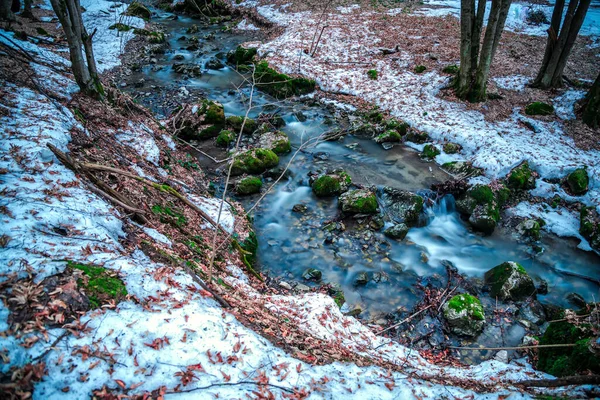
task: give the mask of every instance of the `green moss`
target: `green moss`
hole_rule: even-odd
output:
[[[211,125],[207,127],[200,130],[194,138],[199,140],[203,140],[211,138],[217,137],[222,130],[223,126],[221,125]]]
[[[319,197],[327,197],[339,194],[341,193],[341,185],[338,179],[330,175],[322,175],[313,182],[312,187],[313,192]]]
[[[382,122],[384,118],[383,114],[379,111],[377,107],[376,108],[368,113],[367,114],[366,116],[369,121],[376,123],[380,123]]]
[[[468,190],[467,194],[475,200],[477,204],[489,204],[493,202],[495,198],[492,190],[489,186],[485,185],[476,185]]]
[[[510,198],[510,194],[511,194],[510,190],[504,186],[501,187],[501,188],[496,191],[496,195],[497,201],[499,206],[502,206],[506,204]]]
[[[459,71],[459,67],[456,65],[448,65],[442,69],[443,74],[444,73],[456,75]]]
[[[166,41],[166,37],[164,33],[159,31],[153,31],[148,35],[148,39],[150,43],[158,44],[167,42]]]
[[[255,74],[257,85],[259,89],[268,93],[274,97],[279,99],[309,93],[315,90],[315,81],[304,78],[294,78],[276,71],[270,67],[266,61],[260,61],[255,68]]]
[[[460,294],[454,296],[450,299],[448,303],[448,307],[454,310],[458,313],[460,313],[466,309],[468,315],[474,319],[481,320],[485,320],[484,310],[479,299],[476,297],[469,294]]]
[[[222,130],[219,134],[216,140],[216,145],[219,147],[223,147],[227,148],[232,142],[234,142],[236,137],[234,133],[230,131],[226,130]]]
[[[239,46],[235,50],[230,52],[227,58],[228,62],[236,66],[242,65],[246,65],[252,63],[257,53],[257,48],[246,48]]]
[[[448,142],[443,145],[443,151],[448,154],[454,154],[458,153],[459,150],[460,152],[461,147],[460,145],[453,143]]]
[[[257,177],[251,176],[243,179],[238,182],[236,186],[236,193],[239,195],[248,195],[252,194],[259,193],[263,183],[261,179]]]
[[[366,214],[372,214],[377,212],[378,206],[377,200],[375,194],[366,190],[351,190],[341,195],[339,199],[339,205],[344,212]]]
[[[237,156],[233,164],[232,173],[234,175],[240,175],[244,173],[257,174],[261,173],[275,166],[279,163],[279,158],[272,150],[268,149],[259,148],[257,149],[249,150]]]
[[[68,262],[68,268],[77,269],[83,271],[87,278],[87,283],[84,279],[77,280],[78,287],[83,288],[88,297],[91,305],[95,308],[99,308],[105,303],[107,299],[113,299],[117,302],[128,294],[125,286],[121,280],[115,276],[115,273],[102,267],[98,266],[81,264],[72,262]]]
[[[168,223],[180,227],[187,224],[187,220],[183,214],[177,210],[169,206],[165,206],[158,204],[155,205],[150,208],[154,214],[160,216],[160,221],[164,223]]]
[[[255,233],[251,231],[246,239],[240,244],[241,248],[245,250],[248,253],[245,258],[252,266],[256,259],[256,255],[258,248],[258,239]]]
[[[388,130],[375,137],[375,141],[378,143],[391,142],[401,142],[402,138],[400,133],[396,130]]]
[[[540,102],[533,102],[526,106],[525,111],[526,115],[549,115],[553,113],[554,113],[554,107],[551,105],[546,103]]]
[[[112,25],[107,29],[116,30],[120,32],[132,30],[132,27],[128,25],[121,23],[117,23]],[[135,31],[134,32],[135,34]]]
[[[372,70],[368,70],[367,73],[368,77],[372,80],[377,80],[378,76],[378,74],[377,70],[371,69]]]
[[[139,17],[145,20],[149,20],[151,17],[151,13],[149,9],[147,7],[140,3],[136,1],[129,5],[127,9],[124,14],[125,15],[134,16]]]
[[[257,128],[257,123],[254,119],[250,118],[246,118],[245,124],[244,121],[244,117],[240,116],[230,116],[226,118],[226,125],[232,129],[236,134],[239,133],[242,128],[242,124],[244,126],[243,133],[248,134],[252,134]]]
[[[285,138],[274,141],[272,147],[272,151],[278,155],[285,154],[291,152],[291,145],[289,139]]]
[[[210,124],[214,124],[221,125],[225,124],[225,119],[224,108],[222,104],[218,103],[208,100],[204,100],[201,107],[198,112],[200,114],[205,116],[204,122]]]
[[[426,67],[422,65],[417,65],[414,69],[415,72],[419,74],[424,72],[426,69]]]
[[[497,266],[486,272],[484,276],[486,284],[490,285],[490,292],[493,297],[498,297],[503,300],[507,299],[520,300],[527,298],[535,294],[535,287],[532,280],[525,269],[520,264],[513,262],[506,262]],[[515,271],[518,275],[514,275]]]
[[[431,159],[436,157],[436,156],[440,154],[440,151],[432,144],[429,144],[425,145],[422,154],[421,152],[421,157]]]
[[[586,169],[580,168],[572,172],[567,176],[567,183],[570,189],[573,194],[578,195],[584,194],[588,191],[589,179]]]
[[[532,171],[527,161],[525,161],[520,165],[512,170],[509,174],[507,180],[507,184],[509,188],[517,190],[523,190],[527,189],[532,188],[530,180],[532,176]]]
[[[396,131],[402,136],[406,135],[410,126],[408,123],[396,120],[397,119],[390,119],[386,124],[386,130],[394,130]]]

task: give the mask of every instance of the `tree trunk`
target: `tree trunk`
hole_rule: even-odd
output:
[[[555,5],[551,22],[551,26],[548,31],[549,36],[547,42],[544,57],[538,75],[531,86],[541,88],[559,87],[563,85],[562,76],[569,56],[589,8],[591,0],[571,0],[567,8],[567,12],[561,27],[560,24],[564,7],[564,0],[559,0]]]
[[[584,123],[593,128],[600,128],[600,73],[594,83],[592,87],[586,96],[585,101],[585,105],[582,118],[583,118]]]
[[[21,15],[22,17],[32,19],[34,18],[33,14],[31,10],[32,4],[32,0],[24,0],[24,9]]]
[[[470,90],[473,76],[472,55],[472,40],[475,0],[461,0],[461,20],[460,18],[461,32],[460,61],[460,66],[456,88],[457,96],[460,98],[465,98],[468,94]]]
[[[95,98],[103,98],[103,89],[98,76],[95,60],[93,52],[92,41],[93,35],[88,35],[82,20],[81,11],[79,0],[51,0],[52,7],[57,15],[65,33],[69,47],[73,73],[76,81],[82,92]]]
[[[12,9],[12,0],[0,0],[0,20],[11,21],[16,21],[16,18],[14,13]]]

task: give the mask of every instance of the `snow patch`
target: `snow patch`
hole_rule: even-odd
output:
[[[501,77],[493,78],[493,80],[499,88],[508,90],[519,91],[524,91],[525,87],[531,80],[531,78],[525,76],[519,75],[513,76]]]
[[[574,110],[575,103],[584,98],[586,94],[586,92],[582,90],[567,90],[561,95],[553,99],[553,104],[555,111],[556,115],[560,118],[564,120],[572,120],[576,118]]]
[[[248,21],[247,19],[243,19],[236,27],[237,29],[242,30],[258,30],[261,29],[257,27],[253,24],[249,22]]]

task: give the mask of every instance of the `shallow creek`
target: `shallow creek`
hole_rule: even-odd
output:
[[[541,244],[543,252],[534,256],[530,245],[520,244],[511,232],[499,230],[487,237],[472,233],[454,209],[451,197],[428,203],[419,227],[411,228],[405,241],[399,242],[386,238],[382,232],[360,227],[362,220],[344,219],[345,231],[333,235],[322,227],[338,217],[337,199],[316,199],[308,184],[308,172],[342,166],[352,177],[354,183],[367,186],[387,185],[428,195],[428,189],[432,183],[444,181],[449,176],[434,163],[422,161],[414,150],[399,145],[387,151],[373,141],[347,136],[339,141],[322,143],[297,154],[290,167],[290,176],[279,183],[254,212],[254,224],[259,241],[258,259],[261,270],[288,282],[300,282],[309,286],[318,285],[302,280],[302,274],[309,266],[323,271],[322,281],[342,285],[348,308],[361,307],[364,321],[376,321],[391,313],[397,317],[405,316],[424,294],[415,284],[445,286],[445,269],[441,261],[447,260],[453,263],[460,273],[472,278],[481,278],[487,270],[505,261],[512,260],[522,264],[538,284],[542,279],[548,282],[548,294],[537,296],[541,301],[568,307],[567,294],[576,292],[587,301],[599,298],[599,287],[593,282],[558,272],[564,270],[599,279],[600,258],[594,254],[578,250],[575,242],[544,233]],[[224,103],[226,115],[244,115],[245,109],[239,93],[249,94],[249,88],[235,89],[242,81],[241,75],[228,67],[218,70],[204,70],[205,62],[218,53],[226,53],[239,44],[255,38],[222,31],[221,26],[201,27],[197,34],[186,34],[187,29],[198,22],[185,17],[170,21],[169,14],[159,12],[158,22],[163,25],[169,36],[170,49],[164,54],[154,54],[155,61],[129,77],[127,89],[139,96],[140,100],[159,114],[166,114],[165,99],[185,85],[186,91]],[[278,101],[260,92],[255,92],[251,117],[255,117],[267,106],[283,117],[287,124],[282,130],[288,134],[295,149],[307,139],[334,128],[340,120],[331,118],[331,111],[323,105],[313,106],[297,100]],[[194,63],[201,66],[203,71],[201,77],[189,79],[174,73],[171,67],[175,62]],[[505,345],[518,344],[526,330],[515,323],[502,334]],[[487,332],[478,340],[479,344],[499,346],[497,334]],[[209,140],[198,145],[206,151],[224,158],[225,154]],[[199,51],[184,50],[191,35],[199,38]],[[368,272],[369,282],[363,286],[354,285],[355,277],[362,272]],[[483,294],[482,301],[487,313],[492,314],[496,304]],[[296,203],[308,206],[305,213],[291,212]],[[238,199],[249,208],[259,196]],[[281,157],[280,166],[285,166],[290,159],[290,155]],[[308,118],[301,123],[296,116],[299,110]],[[143,78],[146,82],[135,90],[133,84]],[[214,35],[214,39],[204,40],[205,35]]]

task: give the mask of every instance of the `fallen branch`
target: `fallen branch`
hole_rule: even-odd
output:
[[[513,350],[526,349],[549,348],[569,347],[573,347],[577,344],[551,344],[547,345],[532,345],[528,346],[496,347],[469,347],[451,346],[446,347],[452,349],[467,350]]]
[[[209,389],[214,387],[227,386],[231,386],[244,385],[248,384],[251,385],[272,387],[289,393],[295,393],[294,389],[291,389],[276,385],[268,383],[257,382],[249,381],[242,381],[238,382],[222,383],[217,383],[201,387],[194,388],[185,390],[170,391],[166,393],[182,393],[193,392],[193,391]]]
[[[584,375],[580,376],[571,376],[554,379],[527,380],[514,383],[515,385],[529,387],[556,387],[574,385],[579,385],[592,384],[596,385],[600,384],[600,375]]]
[[[224,299],[210,288],[199,278],[195,272],[184,263],[183,262],[182,266],[185,271],[190,275],[195,282],[205,290],[209,292],[224,308],[231,308],[231,305]]]

